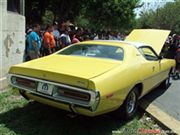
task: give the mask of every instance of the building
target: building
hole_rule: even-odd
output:
[[[23,61],[24,50],[25,46],[25,25],[24,6],[24,0],[0,0],[0,89],[8,85],[7,84],[6,79],[9,68],[12,65],[20,63]]]

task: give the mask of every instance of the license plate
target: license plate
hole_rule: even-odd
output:
[[[54,86],[50,84],[46,83],[39,82],[38,86],[37,91],[45,94],[52,95],[53,88]]]

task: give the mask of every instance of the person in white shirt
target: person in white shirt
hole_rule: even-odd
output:
[[[60,40],[61,44],[61,48],[63,48],[71,44],[71,40],[69,35],[70,29],[66,28],[63,33],[62,35],[61,33]]]

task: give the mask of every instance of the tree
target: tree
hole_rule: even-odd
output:
[[[167,29],[172,30],[172,32],[179,33],[180,33],[180,1],[178,0],[177,1],[169,3],[168,3],[163,7],[159,9],[155,10],[157,11],[152,11],[142,14],[140,18],[137,20],[138,28],[150,28]]]
[[[37,0],[39,1],[35,0],[26,0],[25,3],[25,10],[26,22],[29,24],[35,23],[39,22],[37,23],[42,23],[42,17],[45,13],[47,5],[48,5],[48,1],[46,0]]]
[[[43,23],[42,19],[46,16],[45,15],[46,11],[50,11],[53,12],[54,19],[56,20],[67,19],[74,20],[75,17],[78,16],[81,10],[82,4],[83,4],[85,0],[78,0],[74,1],[70,0],[35,0],[27,0],[25,4],[25,14],[27,23],[29,23],[31,24],[36,22],[41,23]]]
[[[86,26],[90,28],[100,29],[104,29],[104,28],[108,29],[121,30],[128,29],[132,27],[135,19],[134,9],[138,6],[139,2],[139,0],[78,0],[74,1],[70,0],[38,0],[40,1],[32,0],[27,0],[26,3],[26,16],[27,22],[33,23],[34,21],[43,22],[42,19],[43,17],[43,20],[47,20],[44,15],[45,15],[46,11],[51,11],[53,14],[55,20],[60,20],[64,19],[67,20],[67,19],[83,26]]]
[[[98,0],[89,0],[86,4],[83,11],[84,17],[87,18],[92,25],[89,26],[98,29],[105,29],[103,28],[110,29],[125,29],[130,28],[135,17],[134,10],[138,5],[139,1],[139,0]]]

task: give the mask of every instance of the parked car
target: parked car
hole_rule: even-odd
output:
[[[81,42],[76,44],[71,45],[51,55],[17,65],[12,66],[9,71],[9,82],[11,86],[18,88],[20,93],[27,99],[31,99],[39,102],[45,104],[76,113],[89,116],[95,116],[114,111],[120,116],[122,116],[127,119],[132,118],[137,110],[138,100],[154,88],[161,84],[165,87],[169,85],[170,74],[173,67],[175,67],[175,60],[165,59],[159,56],[164,43],[170,32],[166,30],[154,30],[140,29],[138,30],[133,30],[125,41],[110,41],[102,40]]]

